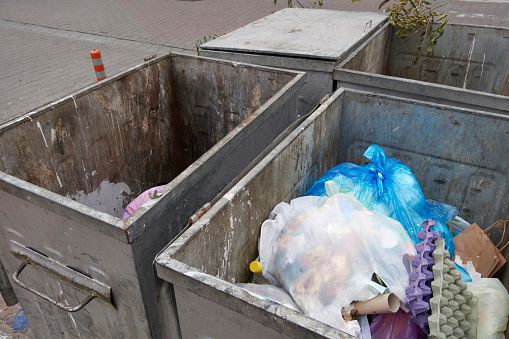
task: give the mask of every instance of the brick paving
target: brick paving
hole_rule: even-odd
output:
[[[1,0],[0,8],[0,124],[96,82],[89,54],[90,49],[100,49],[108,77],[141,63],[145,57],[175,51],[195,54],[197,39],[229,32],[286,6],[287,1],[279,0],[276,5],[270,0],[122,0]],[[443,8],[450,12],[450,22],[509,27],[509,0],[455,1]],[[352,11],[378,11],[379,0],[364,0],[353,3],[349,0],[326,0],[322,8]],[[0,315],[0,339],[20,336],[22,334],[11,332],[1,334],[10,325]],[[310,0],[302,0],[303,5]]]
[[[29,339],[34,337],[29,327],[25,328],[22,330],[15,330],[12,324],[12,322],[20,308],[19,304],[12,306],[7,306],[4,300],[2,300],[0,295],[0,339],[8,339],[12,338],[23,339]]]
[[[0,124],[95,82],[88,51],[95,48],[101,50],[107,74],[111,75],[141,63],[147,55],[160,54],[170,51],[195,53],[196,43],[199,39],[229,32],[286,6],[286,1],[278,1],[276,6],[271,0],[224,0],[206,1],[152,0],[147,1],[129,0],[56,0],[52,1],[36,0],[2,0],[0,7],[0,94]],[[451,22],[479,24],[509,27],[509,2],[485,2],[457,1],[449,6]],[[352,11],[378,11],[379,0],[364,0],[353,3],[349,0],[326,0],[322,8]]]
[[[90,49],[100,49],[103,56],[103,62],[106,68],[107,75],[112,75],[143,62],[145,57],[155,54],[162,54],[171,51],[184,51],[180,48],[153,44],[145,44],[139,41],[108,37],[99,35],[69,31],[60,29],[46,28],[36,25],[24,24],[0,19],[0,91],[3,95],[0,100],[0,124],[11,119],[93,83],[96,79],[89,53]]]

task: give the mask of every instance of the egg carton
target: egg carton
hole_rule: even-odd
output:
[[[452,339],[459,338],[476,339],[477,317],[477,299],[467,288],[466,283],[461,280],[461,274],[456,268],[454,263],[449,259],[450,255],[445,248],[445,243],[444,239],[440,238],[435,241],[436,248],[433,253],[435,263],[433,267],[433,271],[434,279],[431,284],[433,296],[430,300],[431,314],[428,319],[430,332],[429,338]]]
[[[432,254],[435,249],[435,242],[441,235],[437,232],[430,229],[435,225],[435,221],[426,219],[421,226],[423,229],[417,234],[417,238],[422,241],[416,245],[416,249],[419,255],[412,259],[412,265],[415,269],[409,275],[410,284],[406,289],[407,302],[406,306],[412,313],[413,320],[417,323],[424,333],[429,334],[428,319],[430,315],[430,306],[429,302],[432,294],[431,283],[433,279],[432,267],[435,262]]]

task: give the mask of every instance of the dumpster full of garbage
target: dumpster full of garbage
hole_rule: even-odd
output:
[[[340,89],[313,113],[201,218],[156,257],[157,275],[173,285],[181,330],[183,337],[224,337],[230,335],[248,338],[343,338],[362,337],[372,331],[377,338],[398,337],[398,328],[417,337],[427,335],[472,335],[478,329],[470,319],[478,319],[474,306],[477,302],[475,290],[466,287],[475,272],[464,275],[463,264],[453,262],[454,247],[446,247],[461,219],[486,229],[497,220],[509,218],[508,171],[506,155],[509,142],[509,117],[477,111],[348,89]],[[286,291],[298,307],[287,307],[284,296],[264,296],[263,291],[246,289],[243,284],[260,280],[259,274],[269,283]],[[310,190],[324,174],[339,165],[347,167],[341,180],[324,180],[323,194],[313,195]],[[504,265],[498,274],[506,290],[509,283]],[[445,216],[446,205],[453,206],[453,223]],[[411,218],[397,217],[394,212],[402,207]],[[411,239],[409,229],[415,225],[416,239]],[[498,318],[505,327],[507,315]],[[442,311],[447,327],[437,313]]]

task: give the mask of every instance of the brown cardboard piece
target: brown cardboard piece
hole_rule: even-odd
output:
[[[473,224],[455,237],[453,239],[456,248],[455,255],[460,257],[464,263],[471,260],[476,270],[483,278],[492,277],[506,262],[504,257],[485,233],[477,224]]]
[[[489,278],[492,278],[497,271],[506,263],[506,259],[505,258],[502,254],[497,248],[496,250],[499,261],[498,263],[489,275]]]
[[[379,295],[367,301],[357,301],[351,304],[356,312],[358,316],[359,315],[377,314],[388,313],[393,313],[397,312],[400,307],[400,302],[397,296],[393,292],[392,293]]]

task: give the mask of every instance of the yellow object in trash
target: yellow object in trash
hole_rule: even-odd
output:
[[[251,271],[254,273],[258,273],[262,271],[262,269],[260,261],[252,261],[249,266]]]

